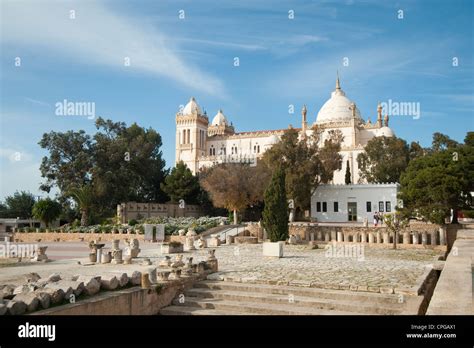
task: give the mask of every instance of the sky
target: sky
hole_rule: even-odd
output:
[[[56,103],[65,101],[95,103],[95,116],[156,129],[162,136],[164,157],[168,167],[175,165],[175,114],[193,95],[211,119],[221,109],[238,131],[278,129],[301,125],[301,106],[308,105],[308,122],[313,123],[319,110],[334,89],[337,71],[347,97],[355,102],[363,118],[376,120],[377,102],[410,102],[420,106],[420,115],[390,115],[390,126],[398,137],[429,147],[434,132],[441,132],[460,142],[468,131],[474,131],[474,2],[467,0],[390,1],[386,0],[296,1],[222,0],[104,1],[0,0],[0,200],[18,190],[25,190],[44,197],[39,187],[42,180],[39,168],[42,157],[48,154],[37,144],[45,132],[83,129],[92,135],[95,131],[94,118],[86,115],[57,115]]]

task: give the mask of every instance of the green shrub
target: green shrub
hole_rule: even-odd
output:
[[[462,212],[465,218],[474,218],[474,210],[463,210]]]
[[[136,219],[131,219],[130,221],[129,219],[128,225],[130,226],[134,226],[139,223],[138,222]]]

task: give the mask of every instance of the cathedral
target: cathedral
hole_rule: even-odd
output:
[[[262,156],[265,151],[280,141],[286,129],[243,132],[236,132],[233,125],[220,109],[210,122],[194,97],[176,115],[176,162],[183,161],[195,175],[202,168],[225,162],[243,162],[254,163]],[[310,135],[315,124],[322,132],[320,140],[322,145],[330,131],[339,130],[343,136],[341,152],[342,158],[342,168],[334,173],[332,184],[345,184],[346,165],[350,167],[351,183],[361,183],[357,161],[358,154],[364,151],[364,147],[370,139],[380,136],[392,137],[395,133],[388,127],[389,119],[388,115],[382,116],[382,108],[380,103],[377,107],[377,118],[373,124],[369,118],[365,121],[355,103],[347,98],[337,76],[335,88],[330,97],[320,109],[313,124],[309,125],[307,119],[307,110],[305,105],[302,110],[302,125],[297,130],[302,134]]]

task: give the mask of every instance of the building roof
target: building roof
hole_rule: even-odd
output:
[[[329,100],[327,100],[318,113],[316,121],[317,124],[321,124],[335,122],[348,121],[352,120],[353,116],[353,108],[355,108],[355,119],[362,120],[360,112],[353,102],[346,97],[344,91],[340,88],[339,76],[336,81],[336,89],[332,92]]]
[[[186,105],[182,111],[182,114],[185,115],[194,115],[192,114],[201,115],[202,113],[201,109],[200,107],[196,101],[194,97],[191,97],[189,101]]]

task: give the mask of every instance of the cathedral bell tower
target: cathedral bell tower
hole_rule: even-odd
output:
[[[202,113],[201,109],[193,96],[189,101],[176,115],[176,163],[182,160],[195,175],[199,170],[198,166],[199,162],[198,159],[206,154],[206,148],[208,125],[209,123],[207,115]]]

